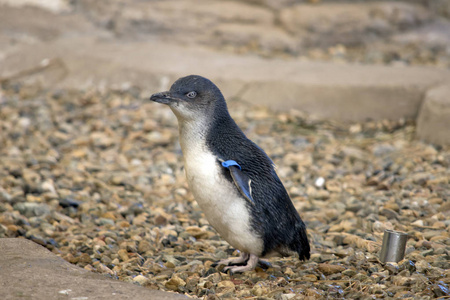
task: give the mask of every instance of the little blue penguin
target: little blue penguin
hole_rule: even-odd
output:
[[[222,260],[217,263],[225,266],[223,270],[233,273],[253,270],[259,262],[263,265],[268,264],[259,258],[275,256],[288,256],[297,253],[300,260],[310,259],[310,248],[305,225],[295,208],[285,188],[276,173],[273,162],[260,147],[248,139],[229,114],[225,99],[217,86],[206,78],[196,75],[190,75],[179,79],[174,82],[169,91],[153,94],[149,100],[168,105],[178,119],[180,141],[188,184],[197,202],[211,225],[231,246],[240,251],[240,257]]]

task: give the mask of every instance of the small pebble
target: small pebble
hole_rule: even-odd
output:
[[[23,98],[26,87],[10,87],[6,84],[1,88],[0,139],[4,144],[0,149],[0,237],[24,237],[46,247],[66,260],[87,270],[146,287],[186,294],[190,297],[205,298],[315,299],[437,298],[449,293],[445,275],[450,267],[448,260],[450,223],[448,213],[450,149],[428,146],[414,138],[415,126],[407,121],[372,121],[349,125],[313,120],[297,111],[279,113],[247,106],[238,100],[229,102],[230,112],[245,132],[265,150],[277,166],[278,173],[307,226],[312,248],[311,259],[303,263],[294,256],[267,259],[273,266],[231,276],[212,266],[215,261],[239,255],[209,224],[187,186],[182,154],[178,144],[178,128],[176,119],[168,108],[142,100],[125,91],[61,91],[56,97],[39,89]],[[409,234],[405,259],[397,263],[382,264],[378,258],[385,229],[404,231]]]

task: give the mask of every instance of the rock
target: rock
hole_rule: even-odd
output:
[[[264,285],[266,284],[262,283],[259,282],[255,284],[251,291],[253,295],[258,296],[262,296],[266,294],[270,290]]]
[[[67,198],[60,199],[59,202],[60,206],[65,208],[66,207],[73,207],[77,208],[82,202],[71,198],[69,197],[65,197]]]
[[[356,271],[352,269],[347,269],[342,271],[342,275],[349,276],[349,277],[353,277],[356,273]]]
[[[381,144],[375,146],[372,151],[375,156],[383,156],[391,153],[395,151],[396,151],[396,149],[393,145],[387,144]]]
[[[386,263],[385,268],[386,269],[391,273],[389,274],[394,274],[398,273],[400,268],[398,264],[393,262],[388,262],[390,263]]]
[[[450,144],[450,134],[447,130],[443,130],[443,128],[450,128],[450,88],[448,84],[431,89],[426,93],[417,121],[417,136],[424,141],[437,144]]]
[[[398,219],[398,214],[396,212],[392,210],[387,208],[383,208],[380,212],[380,215],[382,215],[386,217],[386,218],[390,220],[391,219]]]
[[[340,183],[336,181],[330,180],[331,181],[327,181],[325,186],[328,191],[335,193],[340,193],[342,190],[341,185]]]
[[[103,226],[107,225],[112,226],[116,225],[115,224],[114,220],[107,218],[99,218],[97,221],[98,225]]]
[[[415,265],[417,272],[418,272],[422,273],[431,268],[431,267],[428,262],[427,262],[424,260],[420,260],[415,263]]]
[[[115,276],[115,275],[114,271],[113,271],[102,263],[94,263],[94,267],[95,266],[97,271],[100,273],[106,274],[110,276]]]
[[[205,231],[198,227],[194,226],[190,226],[186,228],[186,232],[198,239],[207,238],[209,235],[209,233]]]
[[[235,288],[235,284],[231,281],[227,280],[223,281],[220,281],[217,285],[218,288],[233,288],[233,289]]]
[[[450,291],[447,284],[446,284],[441,281],[440,283],[433,286],[432,289],[436,297],[444,297],[449,295],[450,293]]]
[[[144,253],[151,250],[152,248],[152,247],[151,243],[145,240],[143,240],[139,242],[138,251],[140,253]]]
[[[186,282],[177,276],[175,275],[176,276],[172,276],[172,278],[165,283],[165,287],[171,290],[176,291],[180,290],[180,288],[185,286],[186,284]]]
[[[415,280],[409,277],[406,277],[396,276],[393,281],[394,281],[395,284],[401,286],[409,286],[414,283]]]
[[[235,285],[232,281],[226,280],[224,281],[220,281],[217,285],[217,287],[216,292],[219,297],[224,297],[227,295],[232,296],[235,290]]]
[[[307,297],[309,297],[313,299],[319,299],[323,298],[323,296],[317,289],[311,288],[309,288],[305,290],[305,295],[306,293]]]
[[[136,225],[141,225],[145,223],[147,219],[147,216],[149,216],[145,213],[141,213],[143,214],[140,214],[134,218],[133,219],[133,224]]]
[[[113,145],[114,144],[114,140],[106,135],[105,133],[101,132],[92,132],[90,136],[91,141],[95,147],[106,148],[107,148]]]
[[[345,267],[339,265],[335,265],[324,263],[322,263],[318,265],[318,270],[326,275],[329,275],[341,272],[345,270]]]
[[[360,273],[356,274],[353,278],[355,280],[361,281],[362,282],[368,278],[368,276],[364,274]]]
[[[442,212],[446,212],[450,211],[450,202],[445,202],[447,203],[443,203],[438,210],[438,211]]]
[[[325,181],[326,180],[322,177],[318,177],[315,181],[314,183],[316,187],[320,188],[324,185]]]
[[[281,297],[282,300],[286,300],[295,299],[295,298],[297,295],[293,293],[288,293],[290,294],[282,294]]]
[[[27,217],[42,216],[50,214],[50,209],[48,205],[43,203],[36,203],[30,202],[28,203],[18,203],[14,205],[14,209],[18,211],[22,214]]]
[[[177,266],[181,263],[180,260],[176,259],[173,255],[164,255],[162,260],[166,262],[166,266],[173,268],[173,267]]]
[[[186,288],[190,291],[194,291],[194,290],[197,285],[199,281],[199,276],[197,275],[192,275],[186,279]]]
[[[167,218],[164,216],[160,214],[159,215],[155,217],[155,224],[158,225],[165,225],[167,222]]]
[[[307,274],[307,275],[302,276],[302,279],[309,282],[315,282],[317,281],[317,277],[316,276],[311,274]]]
[[[13,197],[2,188],[0,186],[0,202],[11,202],[12,198]]]
[[[136,276],[133,280],[135,282],[139,283],[139,285],[144,286],[149,282],[149,279],[146,277],[142,275],[140,275]]]
[[[130,259],[128,253],[125,249],[120,249],[118,252],[118,254],[121,260],[126,262],[127,261]]]

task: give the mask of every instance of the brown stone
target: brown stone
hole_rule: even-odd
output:
[[[326,275],[329,275],[341,272],[345,270],[345,267],[339,265],[335,265],[324,263],[322,263],[318,265],[319,272],[320,271]]]

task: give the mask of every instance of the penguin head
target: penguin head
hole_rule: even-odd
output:
[[[197,119],[202,116],[206,116],[212,114],[216,111],[216,108],[221,108],[227,110],[224,98],[217,86],[209,80],[203,77],[196,75],[190,75],[185,77],[180,78],[174,82],[169,91],[162,92],[154,94],[150,97],[150,100],[167,105],[171,108],[179,120],[186,120]]]

